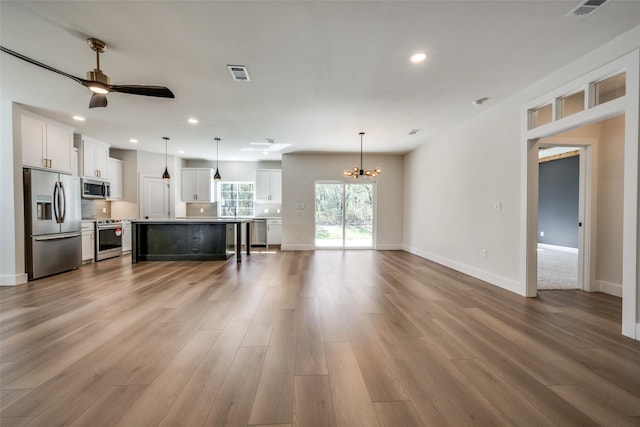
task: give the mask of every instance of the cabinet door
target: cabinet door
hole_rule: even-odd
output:
[[[130,222],[125,222],[123,226],[122,246],[122,250],[125,251],[131,251],[132,249],[131,225]]]
[[[84,231],[83,229],[82,236],[82,261],[86,261],[94,259],[94,231]]]
[[[214,201],[212,189],[213,185],[212,178],[212,173],[211,169],[203,169],[199,170],[196,170],[195,179],[196,179],[197,201],[200,202],[210,202]]]
[[[281,245],[281,224],[268,224],[267,235],[267,244],[270,245]]]
[[[21,118],[22,155],[23,165],[25,166],[38,167],[44,167],[48,166],[44,163],[45,155],[45,138],[46,126],[45,122],[30,116],[24,115]]]
[[[255,196],[256,202],[270,202],[270,171],[266,170],[256,170],[255,191]]]
[[[182,178],[181,185],[181,198],[183,202],[192,202],[197,200],[196,174],[196,171],[193,169],[183,169],[181,177]]]
[[[108,178],[109,147],[108,146],[100,145],[95,145],[94,149],[95,161],[94,159],[95,168],[97,171],[97,176],[103,178]]]
[[[97,171],[95,161],[95,145],[83,139],[82,146],[82,157],[83,161],[82,166],[82,175],[88,177],[97,177]]]
[[[68,129],[56,126],[50,123],[46,124],[46,158],[49,159],[49,167],[54,170],[69,173],[73,172],[72,162],[73,148],[73,133]]]
[[[110,183],[111,195],[109,199],[112,200],[121,200],[123,197],[123,185],[122,174],[123,168],[121,160],[110,158],[108,168],[108,176]]]
[[[270,203],[282,203],[282,170],[273,170],[270,174]]]

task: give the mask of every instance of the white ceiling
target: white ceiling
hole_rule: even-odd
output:
[[[44,114],[75,126],[78,131],[110,143],[114,147],[164,153],[163,135],[170,137],[169,152],[187,158],[215,159],[214,137],[220,137],[220,160],[280,159],[279,153],[243,152],[241,148],[272,137],[279,144],[291,144],[284,152],[314,151],[353,152],[360,150],[358,132],[365,131],[365,152],[406,153],[453,125],[468,118],[640,23],[640,1],[612,0],[586,19],[563,16],[579,3],[575,0],[443,1],[80,1],[0,1],[0,45],[81,78],[94,67],[95,55],[84,41],[89,36],[103,39],[110,47],[101,57],[101,67],[114,84],[166,85],[177,95],[174,100],[110,93],[108,108],[87,109],[91,93],[77,82],[0,53],[1,96],[25,104]],[[247,65],[252,82],[233,82],[226,65]],[[426,63],[410,64],[409,56],[419,50],[429,54]],[[473,107],[472,100],[489,97],[484,107]],[[87,117],[84,123],[73,122],[72,114]],[[199,118],[199,125],[187,124],[188,117]],[[409,136],[410,129],[422,129],[417,135]],[[127,142],[137,137],[138,145]]]

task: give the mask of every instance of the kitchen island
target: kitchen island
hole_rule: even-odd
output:
[[[203,260],[227,260],[235,254],[238,263],[242,262],[242,255],[241,226],[246,223],[246,254],[250,255],[251,240],[250,219],[176,219],[172,220],[132,220],[132,263],[143,261]]]

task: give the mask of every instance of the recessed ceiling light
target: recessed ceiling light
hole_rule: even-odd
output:
[[[132,138],[128,141],[131,143],[136,144],[139,142],[138,139]]]
[[[190,118],[189,117],[188,122],[192,124],[197,124],[198,122],[199,121],[195,118]]]
[[[179,150],[178,152],[179,154],[183,154],[186,152],[183,150]]]
[[[267,151],[263,151],[262,153],[263,155],[267,155],[269,153]]]
[[[417,53],[411,56],[411,59],[410,57],[411,62],[416,63],[424,61],[426,58],[426,54],[421,52],[422,53]]]
[[[85,118],[81,116],[76,115],[72,117],[74,118],[73,119],[77,121],[85,121]]]

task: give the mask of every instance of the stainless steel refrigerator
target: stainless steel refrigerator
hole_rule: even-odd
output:
[[[82,262],[81,211],[81,196],[80,179],[73,176],[35,169],[23,169],[24,183],[26,269],[30,280],[78,268]]]

